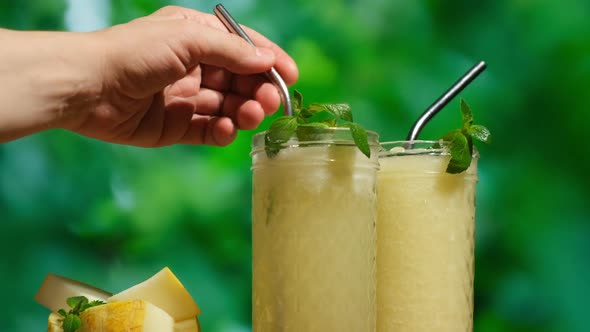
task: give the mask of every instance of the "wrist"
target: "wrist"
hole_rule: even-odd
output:
[[[6,48],[0,56],[0,84],[4,87],[0,92],[0,141],[6,141],[51,128],[66,128],[79,122],[86,112],[93,107],[100,95],[100,80],[95,76],[99,73],[97,60],[93,62],[91,58],[100,59],[98,49],[93,40],[92,33],[40,32],[25,32],[0,30],[0,39]]]

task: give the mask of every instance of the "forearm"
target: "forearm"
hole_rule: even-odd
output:
[[[88,68],[96,64],[87,61],[86,57],[91,56],[96,57],[96,45],[93,45],[89,34],[81,34],[62,32],[27,32],[0,30],[0,44],[4,46],[0,52],[0,142],[4,142],[47,129],[64,126],[75,113],[90,106],[99,93],[95,78],[91,77],[96,68]]]

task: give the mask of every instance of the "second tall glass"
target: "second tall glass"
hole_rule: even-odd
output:
[[[419,332],[426,331],[449,332],[472,331],[473,299],[475,192],[477,178],[477,154],[473,158],[469,169],[459,174],[449,174],[445,171],[450,158],[446,144],[439,142],[420,141],[408,142],[403,141],[382,144],[384,148],[379,159],[381,168],[378,175],[377,274],[377,332]]]

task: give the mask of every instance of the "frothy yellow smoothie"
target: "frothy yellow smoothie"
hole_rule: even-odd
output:
[[[375,330],[375,293],[376,199],[377,146],[375,141],[373,158],[368,159],[353,145],[326,144],[285,147],[275,158],[268,158],[262,149],[253,153],[253,332],[309,332],[352,331],[369,332]]]
[[[401,144],[391,152],[382,154],[380,158],[380,170],[378,174],[377,273],[377,332],[415,332],[428,331],[447,332],[472,331],[473,299],[475,191],[477,179],[476,157],[467,171],[454,175],[445,172],[450,157],[442,150],[422,149],[422,143],[409,150],[404,149]]]

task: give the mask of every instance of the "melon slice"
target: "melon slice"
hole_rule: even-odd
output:
[[[192,319],[191,319],[180,322],[175,323],[174,328],[174,332],[200,332],[200,326],[198,318],[194,318]]]
[[[139,299],[145,300],[159,307],[168,313],[177,322],[193,319],[201,312],[192,297],[175,275],[166,267],[156,274],[147,280],[115,295],[109,298],[107,302],[123,301]]]
[[[63,317],[56,313],[60,309],[68,309],[67,298],[77,296],[84,296],[91,301],[96,300],[107,302],[107,304],[97,306],[84,310],[80,316],[83,325],[77,332],[125,332],[129,331],[142,332],[200,332],[200,324],[197,316],[201,312],[195,302],[179,280],[167,267],[159,272],[149,279],[118,294],[114,295],[86,284],[70,279],[52,274],[46,277],[35,297],[36,301],[53,311],[48,317],[48,332],[63,332],[62,325]]]
[[[143,300],[130,301],[110,303],[90,308],[81,313],[80,317],[82,324],[78,332],[95,332],[99,331],[110,332],[125,332],[129,331],[140,332],[174,332],[174,321],[165,311]],[[63,319],[60,315],[53,313],[49,316],[48,332],[63,332],[61,319]]]
[[[39,303],[53,312],[57,312],[59,309],[68,308],[66,301],[69,297],[80,296],[84,296],[90,300],[88,301],[98,300],[106,302],[107,300],[112,294],[81,282],[53,274],[48,274],[43,282],[34,299]]]

